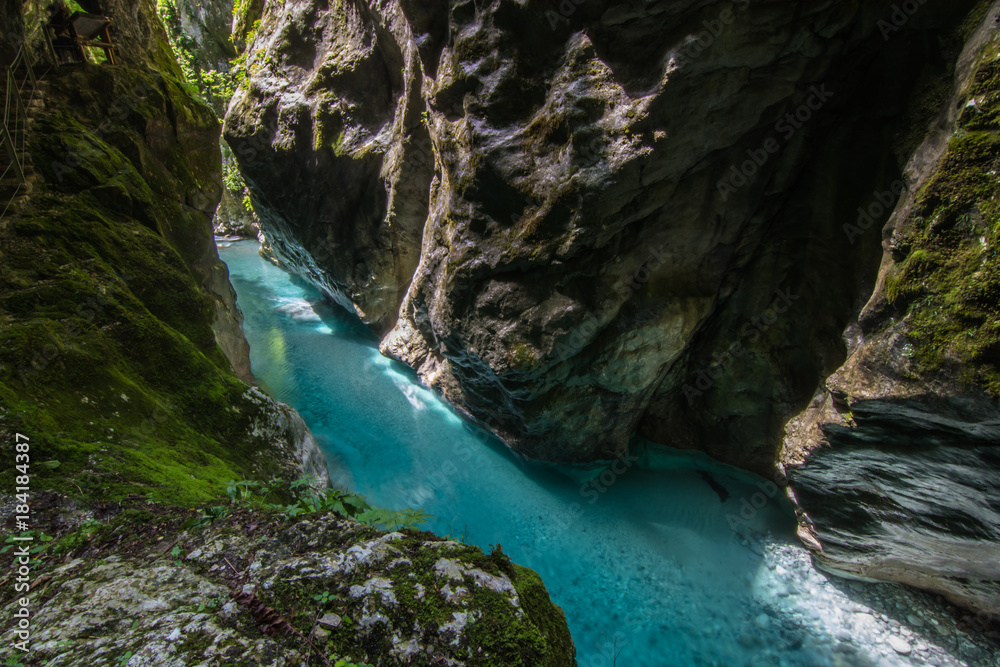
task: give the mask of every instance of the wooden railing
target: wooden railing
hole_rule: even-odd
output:
[[[4,145],[0,150],[0,154],[6,154],[9,162],[0,174],[0,182],[5,181],[12,172],[17,185],[5,204],[0,217],[5,215],[10,206],[26,183],[25,164],[28,130],[28,122],[27,109],[37,87],[37,79],[26,41],[19,48],[14,58],[5,73],[5,97],[2,126],[0,126],[0,144]]]

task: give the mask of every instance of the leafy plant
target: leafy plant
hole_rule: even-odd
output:
[[[221,599],[217,598],[213,598],[204,603],[200,603],[197,609],[197,613],[201,613],[207,609],[210,610],[214,610],[219,607],[221,603]]]
[[[333,511],[348,517],[356,517],[371,508],[363,496],[336,489],[317,491],[310,489],[305,495],[298,499],[296,503],[287,506],[284,511],[290,516],[295,516],[304,513],[312,513],[326,511]]]
[[[290,518],[303,514],[331,511],[346,517],[353,518],[366,525],[383,527],[386,531],[417,527],[433,516],[420,509],[389,510],[372,506],[363,495],[340,489],[312,489],[313,480],[302,478],[288,485],[289,491],[298,496],[294,502],[285,506],[268,503],[263,499],[279,484],[280,479],[264,484],[251,480],[229,482],[226,490],[233,504],[244,504],[253,503],[266,509],[278,510]],[[203,517],[191,523],[196,525],[207,517]],[[254,496],[259,491],[260,498]]]
[[[174,559],[174,565],[178,567],[182,566],[182,561],[181,559],[184,551],[180,546],[175,546],[171,549],[170,554]]]
[[[465,544],[470,544],[468,534],[468,524],[465,523],[462,534],[458,535],[451,532],[454,528],[453,524],[449,528],[449,532],[443,536],[446,540],[456,541]]]
[[[338,598],[336,595],[331,593],[328,591],[324,591],[312,597],[315,601],[319,602],[322,607],[325,607]]]
[[[36,538],[34,531],[23,531],[19,536],[10,535],[4,541],[5,546],[0,549],[0,555],[13,549],[15,545],[28,544],[34,544],[28,550],[28,554],[35,554],[43,552],[50,546],[49,544],[54,538],[43,533],[39,533]],[[31,540],[23,539],[29,537],[34,538]],[[35,542],[37,538],[38,543]]]
[[[433,516],[420,509],[388,510],[379,508],[368,509],[356,518],[367,525],[376,526],[380,525],[387,530],[397,530],[403,528],[414,528]]]
[[[240,502],[246,503],[253,499],[255,495],[259,496],[262,500],[282,485],[282,480],[278,479],[273,479],[268,482],[264,483],[254,480],[247,480],[239,481],[231,480],[227,483],[226,492],[233,504]]]
[[[190,519],[182,525],[182,529],[187,530],[193,528],[198,528],[213,523],[215,520],[223,518],[229,513],[230,508],[223,506],[213,506],[206,509],[202,510],[203,514],[201,516]]]

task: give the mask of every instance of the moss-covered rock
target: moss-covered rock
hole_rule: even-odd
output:
[[[64,533],[41,556],[35,578],[48,577],[45,588],[32,596],[35,628],[31,659],[53,665],[113,665],[131,651],[130,665],[321,665],[341,659],[374,665],[456,665],[501,667],[571,667],[576,653],[561,610],[551,602],[536,573],[511,563],[498,549],[488,556],[477,548],[412,531],[385,533],[330,513],[314,514],[287,521],[271,514],[238,509],[204,527],[184,529],[196,514],[140,502],[122,510],[89,512],[87,521]],[[13,637],[7,612],[0,636],[5,643]],[[16,601],[5,593],[2,605],[5,611]]]
[[[178,77],[177,66],[157,68],[159,61],[172,62],[154,13],[152,30],[130,43],[128,25],[120,35],[123,64],[116,66],[81,64],[52,69],[42,83],[32,113],[29,151],[33,174],[29,193],[0,224],[0,430],[3,453],[13,461],[13,433],[30,437],[32,460],[52,463],[33,467],[32,490],[51,489],[86,498],[117,498],[136,491],[158,500],[186,505],[215,496],[229,479],[297,478],[305,467],[325,480],[325,466],[298,416],[244,384],[239,377],[250,380],[248,350],[225,265],[217,257],[210,223],[221,191],[217,120]],[[6,465],[0,474],[4,487],[12,490],[14,471]]]

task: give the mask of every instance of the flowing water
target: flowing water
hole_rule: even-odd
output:
[[[375,505],[395,509],[417,506],[434,515],[425,528],[486,548],[498,542],[512,559],[541,573],[553,600],[564,609],[583,667],[695,665],[837,665],[898,664],[870,616],[814,568],[793,537],[794,517],[769,483],[690,455],[640,443],[639,463],[628,457],[595,469],[562,469],[530,463],[511,453],[500,441],[463,420],[432,391],[422,386],[409,368],[380,356],[374,336],[351,315],[325,302],[316,290],[259,257],[255,242],[220,243],[220,256],[228,263],[244,316],[254,374],[274,397],[298,409],[325,452],[334,484],[365,494]]]

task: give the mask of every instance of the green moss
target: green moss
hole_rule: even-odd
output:
[[[545,643],[548,661],[544,664],[554,667],[571,666],[575,664],[571,657],[575,651],[562,609],[552,603],[540,576],[534,571],[519,565],[512,565],[515,571],[512,580],[524,610],[532,623],[538,630]]]
[[[233,375],[213,336],[214,309],[192,270],[212,260],[209,217],[186,204],[219,180],[219,167],[211,142],[219,134],[216,119],[175,81],[147,70],[88,67],[50,73],[47,104],[34,120],[31,153],[39,175],[34,192],[18,216],[8,219],[0,246],[0,436],[19,431],[31,438],[33,459],[60,461],[58,470],[34,469],[33,490],[49,489],[79,497],[111,500],[138,492],[160,501],[189,505],[217,495],[228,479],[265,477],[276,469],[264,454],[269,446],[246,435],[261,410],[244,396],[246,388]],[[0,470],[0,483],[13,487],[11,469]],[[164,127],[165,118],[173,118],[174,127]],[[93,92],[80,100],[80,90]]]
[[[515,368],[519,370],[528,370],[533,366],[536,360],[536,354],[533,347],[525,343],[518,343],[513,347],[512,354],[512,362]]]
[[[947,365],[961,368],[963,382],[983,387],[996,397],[1000,397],[1000,283],[1000,208],[998,184],[1000,165],[1000,71],[996,46],[991,45],[982,53],[974,84],[967,95],[976,105],[967,107],[958,124],[956,135],[935,174],[917,194],[915,209],[899,233],[898,250],[906,255],[886,276],[886,298],[906,317],[907,329],[916,349],[913,359],[919,372],[933,372]]]
[[[346,137],[346,133],[342,130],[337,136],[333,144],[332,148],[335,155],[339,157],[344,156],[346,153],[344,146]]]
[[[177,647],[178,653],[183,656],[191,658],[196,657],[202,657],[206,649],[214,644],[219,637],[203,630],[196,630],[185,635]]]
[[[465,629],[457,635],[459,649],[469,656],[467,665],[495,667],[518,665],[571,666],[572,642],[561,610],[552,604],[538,574],[513,564],[497,547],[490,556],[473,546],[441,542],[429,533],[404,530],[402,539],[390,543],[408,562],[378,573],[391,581],[395,603],[377,603],[348,595],[351,586],[364,584],[374,573],[364,568],[332,578],[292,578],[277,581],[270,589],[257,591],[261,599],[280,613],[297,610],[290,622],[304,634],[309,632],[319,614],[332,612],[349,621],[328,630],[329,634],[323,641],[326,652],[353,660],[374,660],[391,652],[393,640],[380,623],[369,627],[361,637],[356,627],[364,612],[386,614],[394,634],[423,636],[430,642],[439,641],[440,628],[454,621],[454,612],[464,609],[474,613]],[[519,608],[512,605],[508,594],[474,583],[471,576],[464,582],[445,579],[434,566],[443,557],[480,570],[492,576],[509,578],[518,595]],[[356,532],[365,528],[357,525],[342,544],[322,544],[317,548],[340,550],[378,536],[378,531]],[[445,586],[450,586],[453,594],[464,587],[472,597],[460,602],[448,601]],[[315,599],[325,593],[332,597],[325,601]]]

